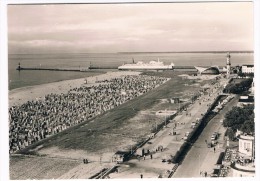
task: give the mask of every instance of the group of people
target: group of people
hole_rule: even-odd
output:
[[[123,103],[147,92],[164,83],[169,79],[166,78],[153,76],[139,75],[129,75],[103,81],[97,85],[87,86],[83,86],[69,90],[66,94],[57,94],[53,93],[45,96],[44,100],[29,101],[19,106],[12,106],[9,110],[9,149],[11,153],[24,148],[33,143],[60,132],[71,126],[76,125],[86,120],[90,119]]]
[[[205,172],[201,171],[200,172],[200,176],[207,177],[207,175],[208,175],[206,171]]]

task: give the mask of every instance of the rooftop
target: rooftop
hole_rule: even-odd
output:
[[[241,66],[253,67],[255,66],[253,65],[246,64],[248,65],[243,65]]]

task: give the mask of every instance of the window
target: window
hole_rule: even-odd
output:
[[[247,149],[249,152],[250,148],[250,143],[247,143]]]

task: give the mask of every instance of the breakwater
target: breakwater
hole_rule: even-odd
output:
[[[67,71],[82,72],[86,72],[90,70],[107,69],[118,69],[118,67],[113,65],[109,66],[99,65],[101,66],[93,65],[88,66],[90,67],[82,68],[52,68],[34,67],[21,67],[20,65],[15,69],[19,71],[26,70],[36,70],[59,71]],[[197,69],[193,66],[174,66],[172,70],[175,71],[181,71],[186,72],[184,71],[193,72],[197,72]],[[220,71],[222,71],[223,67],[219,67],[220,69]]]
[[[75,68],[28,68],[20,67],[18,66],[16,70],[20,71],[25,70],[43,70],[47,71],[45,70],[50,71],[68,71],[83,72],[90,70],[88,69],[83,69],[77,68],[79,69]]]
[[[91,65],[87,68],[92,69],[118,69],[118,66],[114,65],[109,66],[107,65],[99,65],[101,66],[95,65]]]

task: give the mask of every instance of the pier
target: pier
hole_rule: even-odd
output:
[[[68,71],[81,72],[85,72],[89,70],[89,67],[85,68],[80,68],[80,65],[79,68],[51,68],[35,67],[21,67],[21,64],[19,63],[17,68],[15,69],[19,71],[24,70],[38,70],[53,71]]]
[[[77,68],[49,68],[45,67],[47,68],[41,67],[21,67],[20,63],[19,63],[17,68],[15,69],[19,71],[26,70],[37,70],[54,71],[67,71],[82,72],[86,72],[91,70],[106,69],[117,69],[117,66],[96,66],[90,65],[89,67],[79,68],[81,67]]]
[[[91,65],[87,68],[92,69],[118,69],[118,66],[101,66]]]
[[[36,70],[59,71],[67,71],[82,72],[86,72],[91,70],[108,69],[118,69],[118,66],[114,65],[109,66],[105,65],[106,66],[102,65],[101,66],[93,65],[88,66],[90,67],[80,68],[52,68],[34,67],[21,67],[19,62],[19,64],[17,68],[15,69],[19,71],[24,70]],[[197,69],[193,66],[174,66],[172,70],[175,71],[180,71],[197,72]],[[223,68],[223,66],[218,67],[222,70]]]

